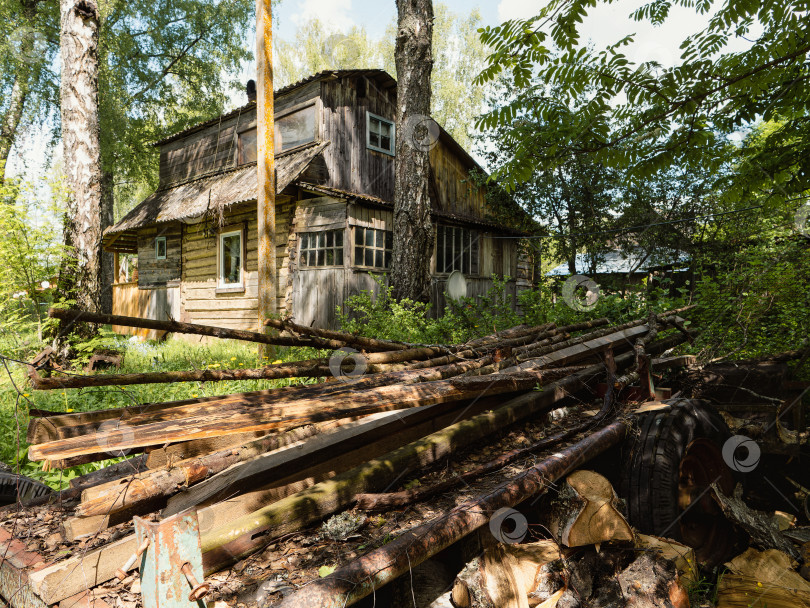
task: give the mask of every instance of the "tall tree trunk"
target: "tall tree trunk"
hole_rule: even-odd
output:
[[[430,261],[433,243],[428,182],[429,178],[429,153],[438,136],[438,130],[430,118],[431,90],[433,11],[432,0],[397,0],[398,24],[395,59],[398,79],[395,178],[393,265],[391,275],[393,294],[396,299],[408,298],[419,301],[428,301],[430,285]]]
[[[26,97],[28,92],[27,89],[26,77],[18,73],[15,77],[9,101],[9,106],[7,107],[0,125],[0,183],[3,183],[6,171],[5,166],[15,139],[18,127],[22,117]]]
[[[17,67],[8,104],[0,122],[0,185],[5,180],[6,163],[15,140],[22,117],[31,84],[31,80],[34,69],[30,62],[35,61],[35,40],[34,29],[36,17],[36,6],[40,0],[22,0],[22,13],[23,19],[28,29],[20,41],[19,56],[17,60]]]
[[[62,284],[80,308],[92,311],[99,311],[101,295],[102,170],[100,152],[98,89],[98,70],[99,13],[95,0],[60,0],[61,30],[61,113],[65,171],[69,194],[68,209],[65,220],[65,241],[70,250],[73,264],[63,265],[63,273],[71,273],[66,277],[60,277]]]

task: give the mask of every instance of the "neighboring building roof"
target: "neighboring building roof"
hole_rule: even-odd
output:
[[[652,269],[673,264],[690,262],[690,258],[686,253],[673,250],[663,250],[659,252],[655,252],[645,259],[646,253],[640,249],[628,254],[622,251],[616,250],[601,255],[594,274],[612,274],[645,273]],[[591,258],[586,254],[577,254],[575,265],[577,274],[589,274],[590,270],[590,264]],[[566,276],[570,274],[567,263],[563,263],[546,273],[546,276]]]
[[[325,70],[304,78],[274,91],[275,98],[292,90],[318,80],[357,76],[363,76],[373,78],[380,81],[379,85],[385,88],[396,85],[396,81],[385,70],[377,69],[344,69],[340,70]],[[255,107],[256,101],[251,101],[246,104],[220,116],[198,123],[156,142],[155,146],[166,144],[181,138],[219,122],[227,120]]]
[[[136,230],[149,225],[201,216],[209,211],[256,199],[258,184],[256,163],[252,163],[232,170],[221,171],[156,191],[127,214],[121,221],[105,230],[105,246],[112,245],[113,235]],[[276,156],[276,190],[279,194],[308,166],[310,162],[328,146],[330,142],[316,142],[305,147]]]

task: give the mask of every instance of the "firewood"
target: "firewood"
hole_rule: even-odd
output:
[[[694,550],[692,548],[672,540],[641,534],[636,534],[635,542],[636,548],[643,551],[655,553],[673,562],[678,571],[680,578],[684,585],[688,586],[698,583],[700,579],[700,575]]]
[[[729,571],[721,576],[718,585],[717,604],[718,608],[810,608],[810,584],[794,570],[796,563],[789,555],[774,549],[759,551],[752,547],[726,564]]]
[[[586,470],[580,470],[569,475],[561,486],[557,495],[551,500],[547,523],[549,531],[559,542],[568,547],[578,547],[588,545],[596,545],[610,541],[631,541],[635,538],[632,529],[617,508],[618,498],[610,482],[598,473]]]

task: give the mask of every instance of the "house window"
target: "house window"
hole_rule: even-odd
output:
[[[156,237],[155,242],[155,258],[159,260],[163,260],[167,259],[167,241],[166,237]]]
[[[220,233],[219,238],[219,287],[224,289],[241,288],[244,286],[243,279],[244,270],[243,265],[243,234],[242,230],[235,230]]]
[[[457,270],[466,275],[477,275],[479,271],[479,232],[465,228],[439,225],[437,229],[436,258],[436,267],[437,273],[448,273]]]
[[[393,244],[393,232],[384,230],[359,227],[354,227],[354,265],[383,269],[390,269]]]
[[[329,230],[327,231],[302,233],[299,235],[300,241],[300,267],[342,266],[344,262],[343,254],[344,240],[344,230]]]
[[[317,105],[314,103],[308,106],[283,115],[277,116],[275,120],[275,152],[279,153],[315,141],[317,136]]]
[[[276,154],[293,149],[316,140],[318,135],[318,103],[310,102],[307,106],[277,115],[274,122],[274,150]],[[244,164],[257,161],[257,127],[240,132],[238,138],[238,164]]]
[[[395,150],[395,127],[393,122],[371,113],[367,113],[367,147],[371,149],[389,154],[394,156]]]

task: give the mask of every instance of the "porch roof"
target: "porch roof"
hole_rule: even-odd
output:
[[[199,217],[239,203],[256,200],[258,185],[256,162],[233,169],[221,171],[158,190],[148,197],[122,218],[119,222],[105,230],[103,240],[104,248],[113,251],[133,253],[137,250],[137,230],[147,226],[167,222]],[[329,145],[328,141],[315,143],[294,151],[276,156],[276,192],[280,193],[303,172],[313,159]]]

